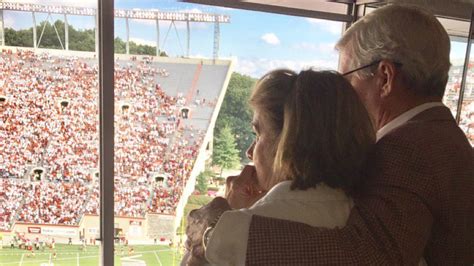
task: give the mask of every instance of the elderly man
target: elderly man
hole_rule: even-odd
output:
[[[450,42],[446,32],[434,16],[418,9],[399,6],[386,6],[371,13],[356,23],[346,32],[337,45],[341,55],[341,70],[354,87],[370,114],[377,132],[377,144],[363,184],[354,197],[355,205],[345,227],[338,229],[315,228],[302,224],[258,216],[251,216],[239,211],[221,211],[229,208],[223,199],[217,199],[203,209],[192,212],[189,218],[191,225],[188,229],[188,247],[192,252],[191,263],[204,261],[203,251],[210,263],[225,264],[226,256],[240,257],[240,264],[261,265],[294,265],[337,264],[366,265],[414,265],[424,258],[428,264],[445,265],[469,265],[474,263],[474,164],[472,148],[447,108],[441,102],[448,78]],[[251,202],[254,196],[245,193],[252,182],[250,175],[243,174],[233,179],[229,187],[232,201]]]

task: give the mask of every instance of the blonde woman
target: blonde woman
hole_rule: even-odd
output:
[[[327,71],[304,70],[298,74],[289,70],[275,70],[262,77],[256,85],[250,100],[250,104],[254,112],[252,126],[256,136],[254,141],[247,151],[247,155],[253,162],[254,166],[246,166],[240,176],[257,176],[258,183],[247,191],[236,191],[228,187],[226,198],[231,208],[239,210],[230,211],[296,221],[310,225],[331,228],[344,225],[349,215],[353,203],[349,196],[356,184],[360,182],[368,153],[375,142],[375,133],[366,110],[349,83],[338,73]],[[246,240],[230,248],[225,239],[214,239],[211,245],[207,246],[206,257],[212,264],[223,265],[240,265],[245,263],[245,257],[236,257],[235,254],[245,254]],[[237,193],[255,193],[263,196],[256,202],[244,202],[234,200]],[[204,242],[219,234],[218,230],[233,230],[233,228],[216,228],[216,232],[206,232]],[[236,183],[230,181],[237,177],[230,177],[227,184]]]

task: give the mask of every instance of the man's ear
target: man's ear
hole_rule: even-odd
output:
[[[380,80],[380,97],[383,98],[388,97],[392,92],[395,82],[395,77],[397,73],[397,69],[395,65],[395,64],[390,61],[386,60],[381,60],[378,66],[377,71],[377,75],[379,76]]]

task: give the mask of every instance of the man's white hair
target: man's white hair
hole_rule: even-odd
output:
[[[337,44],[336,48],[350,56],[353,62],[348,62],[348,66],[353,69],[384,59],[401,64],[400,69],[406,86],[414,90],[418,94],[430,96],[443,96],[447,81],[450,64],[449,56],[450,52],[450,42],[448,34],[439,21],[429,12],[413,7],[398,5],[389,5],[378,9],[362,18],[347,30]],[[368,68],[353,73],[361,78],[368,77],[375,68]]]

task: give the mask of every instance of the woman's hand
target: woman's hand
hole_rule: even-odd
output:
[[[239,176],[229,176],[226,181],[226,191],[225,196],[230,206],[234,209],[248,208],[252,206],[258,200],[265,195],[265,193],[258,183],[258,181],[255,167],[250,165],[246,165],[242,171]]]
[[[186,231],[187,239],[185,246],[188,253],[183,262],[184,265],[205,265],[207,262],[205,256],[205,251],[202,245],[202,238],[205,230],[225,211],[232,209],[248,208],[265,195],[258,183],[255,166],[246,165],[239,176],[231,176],[227,178],[226,185],[226,199],[217,197],[208,204],[199,209],[193,210],[188,214]]]
[[[205,251],[202,245],[202,238],[205,230],[224,212],[231,209],[227,201],[221,197],[217,197],[209,203],[199,209],[192,210],[187,217],[187,224],[186,231],[187,239],[185,243],[186,252],[190,253],[186,256],[187,261],[183,264],[188,265],[206,265]]]

